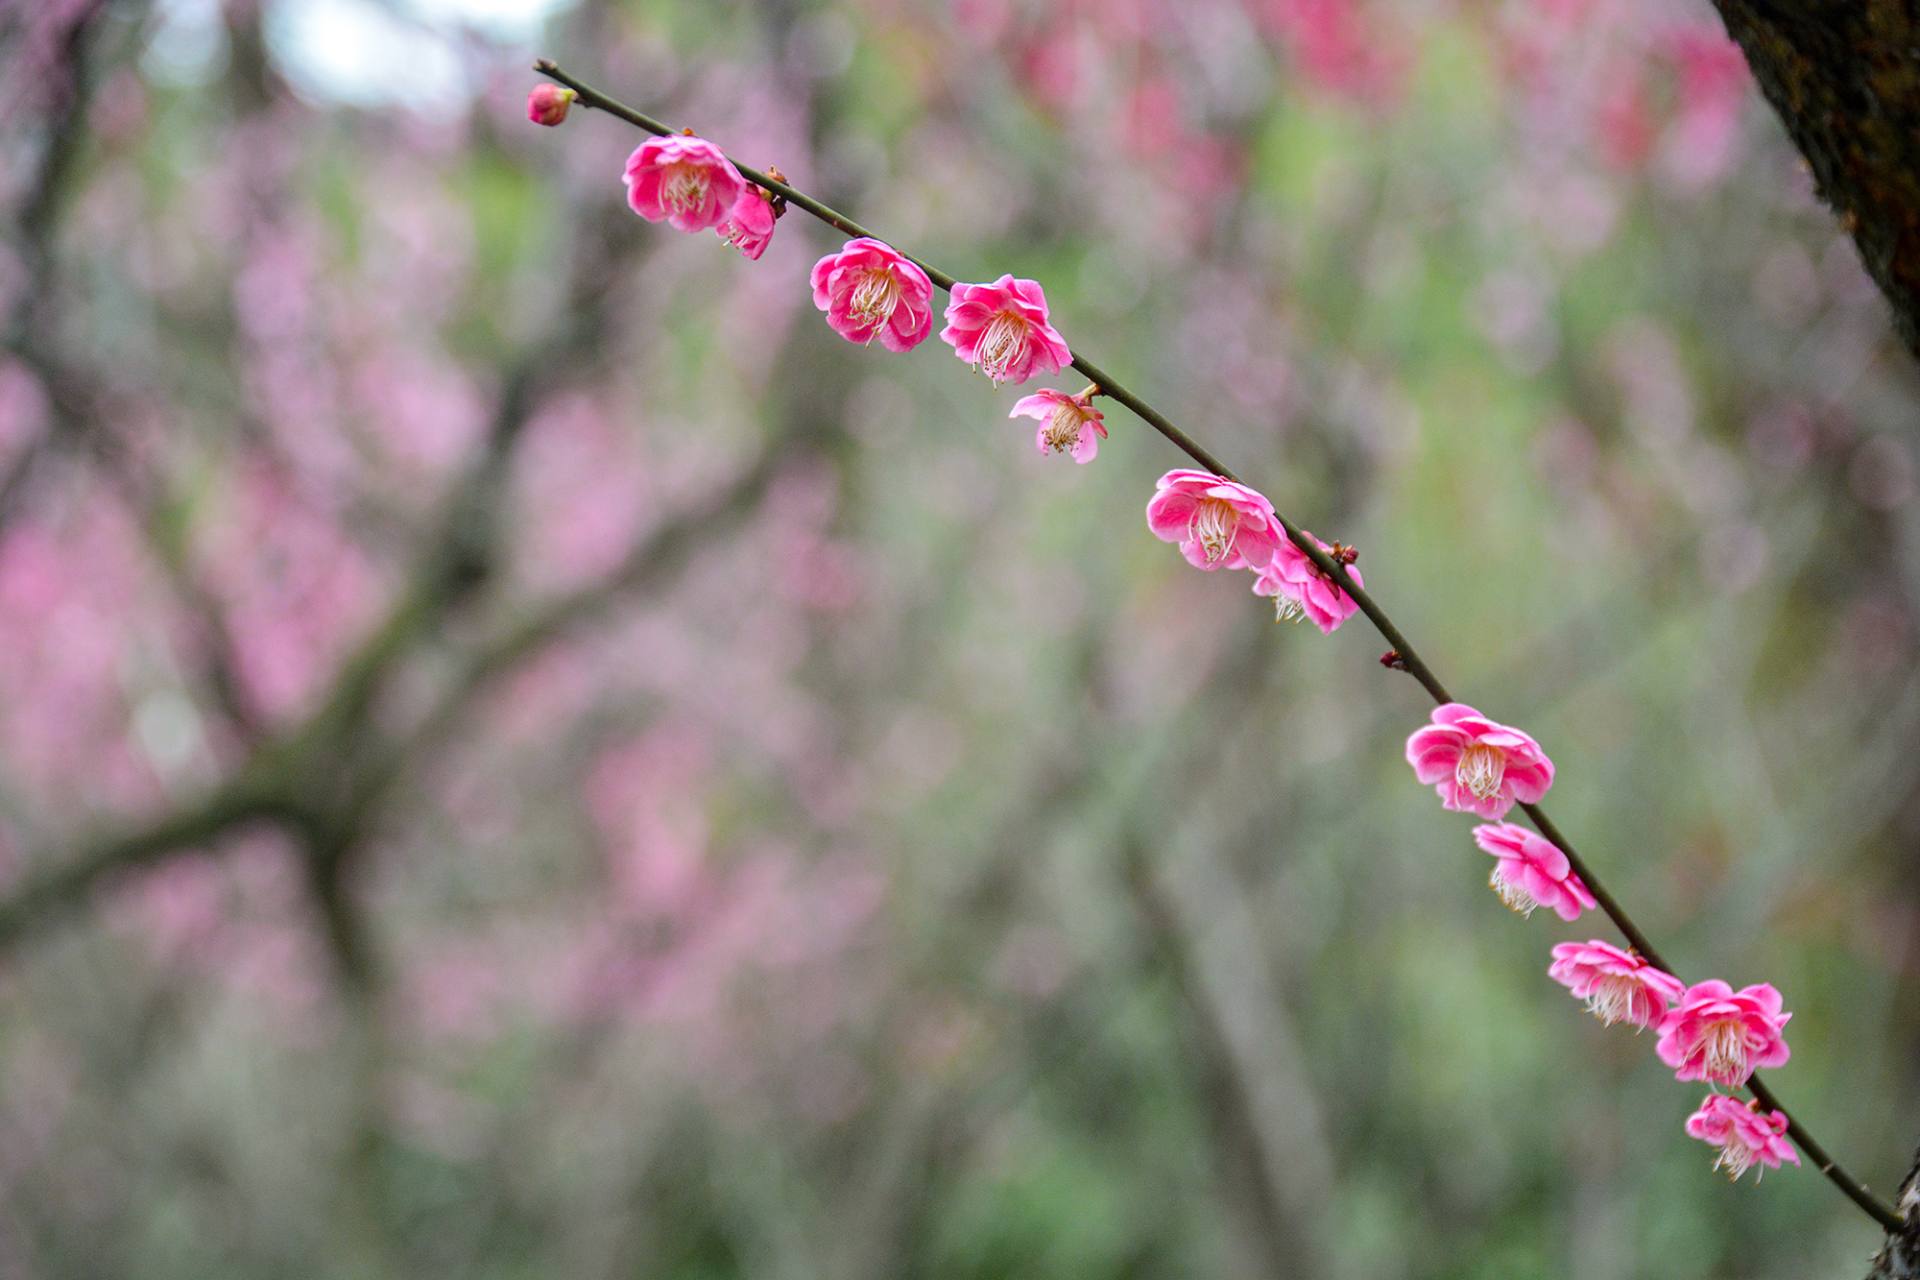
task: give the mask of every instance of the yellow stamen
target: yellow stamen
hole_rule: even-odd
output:
[[[1240,521],[1239,514],[1231,504],[1222,499],[1209,497],[1201,500],[1196,506],[1188,526],[1188,537],[1200,545],[1208,564],[1219,563],[1232,553],[1237,538]]]
[[[1499,748],[1477,742],[1468,745],[1463,751],[1456,768],[1456,781],[1478,799],[1487,800],[1499,795],[1504,775],[1505,753]]]

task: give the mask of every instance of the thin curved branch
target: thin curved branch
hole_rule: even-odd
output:
[[[1445,704],[1455,699],[1383,608],[1312,538],[1285,517],[1277,517],[1288,538],[1328,577],[1345,590],[1391,648],[1395,664],[1413,676],[1437,703]],[[1239,477],[1171,420],[1084,355],[1076,352],[1071,365],[1097,384],[1103,394],[1119,402],[1206,470],[1233,481]],[[1757,1075],[1749,1081],[1755,1097],[1788,1115],[1790,1137],[1814,1159],[1821,1172],[1857,1205],[1890,1232],[1901,1228],[1901,1218],[1893,1209],[1837,1164],[1799,1120],[1786,1111]],[[1559,847],[1604,911],[1634,948],[1659,968],[1675,972],[1538,804],[1521,806],[1540,833]],[[669,136],[679,131],[581,82],[548,59],[535,62],[533,70],[575,91],[581,106],[602,111],[657,136]],[[734,160],[741,175],[847,235],[893,242],[875,234],[846,215],[782,181]],[[957,278],[908,253],[936,285],[950,294]]]

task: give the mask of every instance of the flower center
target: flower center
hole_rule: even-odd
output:
[[[1274,597],[1276,623],[1297,623],[1306,616],[1304,607],[1300,601],[1282,591]]]
[[[1026,320],[1014,312],[1004,311],[995,315],[987,327],[977,347],[976,362],[981,371],[995,381],[1002,381],[1025,354],[1029,339],[1029,326]]]
[[[705,201],[711,177],[705,166],[682,162],[669,165],[662,187],[661,203],[678,212],[686,212],[696,209]]]
[[[1709,1024],[1702,1030],[1700,1042],[1705,1072],[1708,1078],[1744,1079],[1748,1072],[1748,1051],[1744,1028],[1740,1022],[1732,1020],[1719,1020]]]
[[[1637,1002],[1642,996],[1641,984],[1634,978],[1626,975],[1606,974],[1595,979],[1586,998],[1587,1009],[1607,1026],[1626,1020],[1640,1021],[1635,1015]]]
[[[1201,545],[1207,563],[1212,564],[1223,560],[1232,552],[1239,529],[1239,514],[1232,505],[1223,499],[1210,497],[1201,500],[1196,506],[1188,526],[1189,539]]]
[[[1049,450],[1056,453],[1065,452],[1078,444],[1086,418],[1070,400],[1056,404],[1049,420],[1043,439]]]
[[[1717,1171],[1725,1171],[1730,1181],[1736,1181],[1755,1161],[1755,1151],[1729,1133],[1726,1143],[1722,1147],[1713,1167]]]
[[[850,299],[850,313],[863,325],[876,327],[888,321],[901,299],[901,286],[898,278],[889,267],[870,267],[863,274]]]
[[[1476,797],[1483,800],[1491,799],[1499,794],[1504,775],[1505,753],[1500,748],[1477,742],[1468,745],[1463,751],[1456,768],[1456,782]]]
[[[1506,874],[1508,863],[1502,858],[1496,864],[1490,876],[1489,884],[1504,905],[1524,917],[1530,916],[1541,904],[1523,885]]]

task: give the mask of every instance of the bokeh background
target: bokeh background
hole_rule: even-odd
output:
[[[1688,977],[1776,982],[1796,1014],[1780,1094],[1858,1174],[1888,1192],[1920,1135],[1915,836],[1920,817],[1916,379],[1875,294],[1704,0],[876,0],[722,4],[709,0],[6,0],[0,26],[0,1277],[1386,1277],[1859,1275],[1878,1230],[1807,1169],[1728,1187],[1679,1127],[1701,1090],[1673,1083],[1646,1037],[1604,1031],[1543,974],[1550,944],[1609,931],[1501,911],[1462,818],[1412,782],[1400,751],[1429,706],[1369,631],[1276,628],[1242,575],[1198,575],[1145,531],[1141,507],[1176,453],[1122,414],[1093,466],[1040,457],[997,390],[932,341],[907,357],[841,343],[810,307],[807,270],[836,237],[793,215],[760,262],[630,216],[618,177],[636,133],[589,111],[550,131],[523,118],[540,55],[821,195],[964,279],[1040,278],[1067,339],[1163,406],[1309,528],[1360,545],[1368,583],[1467,701],[1536,732],[1560,764],[1556,816]]]

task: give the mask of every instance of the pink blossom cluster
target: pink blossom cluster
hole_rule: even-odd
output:
[[[1313,555],[1293,539],[1265,496],[1241,483],[1206,471],[1180,470],[1163,475],[1147,508],[1149,528],[1162,540],[1178,543],[1188,562],[1203,570],[1246,569],[1254,573],[1253,593],[1274,600],[1277,621],[1308,620],[1329,635],[1358,610],[1358,604]],[[768,191],[747,180],[718,147],[703,139],[684,134],[648,138],[629,156],[624,173],[630,207],[641,217],[693,233],[711,228],[750,259],[759,259],[770,241],[780,207]],[[836,334],[850,342],[904,354],[932,333],[933,279],[915,260],[877,239],[861,236],[816,261],[809,278],[814,302]],[[1025,383],[1037,373],[1057,375],[1075,361],[1072,351],[1054,324],[1042,285],[1008,273],[989,283],[952,282],[940,335],[958,357],[996,383]],[[1016,402],[1008,416],[1036,419],[1035,447],[1042,454],[1065,454],[1081,465],[1093,461],[1108,431],[1092,385],[1075,394],[1047,387]],[[541,87],[529,100],[529,117],[539,124],[559,123],[572,99]],[[1344,566],[1355,585],[1365,585],[1349,549],[1303,534],[1323,556]]]
[[[1249,569],[1256,574],[1252,592],[1275,600],[1277,621],[1296,621],[1305,617],[1328,635],[1357,610],[1357,604],[1289,535],[1266,497],[1250,487],[1203,470],[1182,469],[1163,474],[1147,507],[1148,528],[1161,540],[1176,543],[1189,563],[1202,570]],[[1351,553],[1303,532],[1330,559],[1346,561]],[[1347,567],[1355,585],[1365,586],[1357,568]]]
[[[1523,916],[1543,906],[1570,923],[1599,904],[1567,853],[1544,836],[1503,819],[1516,804],[1536,804],[1553,784],[1554,766],[1537,741],[1524,731],[1496,722],[1463,703],[1446,703],[1409,737],[1405,755],[1419,783],[1434,787],[1445,809],[1472,813],[1495,821],[1474,828],[1475,842],[1495,860],[1489,883],[1502,902]],[[1703,1081],[1733,1089],[1746,1085],[1756,1068],[1782,1066],[1790,1057],[1783,1031],[1792,1014],[1784,1013],[1780,993],[1768,983],[1737,990],[1716,979],[1689,986],[1634,951],[1597,940],[1556,944],[1548,972],[1605,1025],[1623,1023],[1657,1032],[1656,1054],[1682,1082]],[[1721,1148],[1716,1166],[1735,1178],[1756,1162],[1772,1167],[1799,1160],[1785,1136],[1789,1122],[1783,1112],[1763,1113],[1716,1093],[1687,1121],[1687,1133]]]

